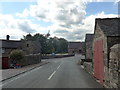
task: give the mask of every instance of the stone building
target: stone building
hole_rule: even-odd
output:
[[[3,40],[4,39],[0,40],[1,45],[0,50],[1,58],[0,63],[1,61],[2,65],[1,67],[5,68],[9,68],[9,56],[11,52],[12,51],[18,49],[19,50],[23,50],[26,56],[27,55],[32,54],[36,54],[41,53],[41,47],[40,43],[36,40],[37,41],[27,40],[12,40],[8,39],[11,37],[8,35],[6,37],[6,41],[5,39]]]
[[[101,84],[107,87],[108,85],[108,88],[110,84],[109,71],[110,65],[109,67],[110,63],[109,65],[110,61],[110,51],[112,46],[119,43],[120,41],[119,42],[120,38],[120,33],[118,32],[119,26],[120,18],[106,18],[100,19],[102,18],[97,18],[95,21],[94,39],[93,40],[93,53],[94,69],[94,76],[98,79],[99,79]]]
[[[9,35],[6,36],[6,41],[5,39],[3,40],[4,39],[0,40],[1,45],[0,49],[1,53],[0,51],[1,57],[1,61],[0,59],[1,64],[1,68],[9,68],[9,55],[11,51],[17,49],[22,49],[20,48],[21,44],[21,41],[19,40],[9,40]]]
[[[86,34],[85,39],[85,59],[89,61],[92,61],[93,57],[93,53],[92,48],[93,38],[94,34]]]
[[[29,41],[25,40],[20,41],[22,42],[22,46],[21,44],[22,49],[25,53],[26,55],[31,54],[36,54],[41,52],[41,47],[39,43],[40,42],[35,41],[27,40]]]
[[[68,54],[84,54],[85,52],[85,48],[84,50],[85,46],[85,43],[83,42],[69,42],[68,45]]]

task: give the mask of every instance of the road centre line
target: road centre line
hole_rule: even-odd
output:
[[[49,81],[51,79],[56,72],[55,70],[50,76],[48,79]]]
[[[50,76],[48,79],[49,81],[51,79],[56,72],[55,70]],[[60,68],[61,64],[57,67],[57,70]]]
[[[60,65],[56,68],[59,69],[61,65]]]

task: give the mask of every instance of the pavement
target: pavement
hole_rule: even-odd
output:
[[[41,61],[40,63],[27,66],[21,68],[15,69],[6,69],[0,70],[1,73],[2,71],[2,77],[0,81],[4,81],[11,78],[19,75],[34,69],[42,65],[44,65],[50,62],[45,61]]]
[[[82,69],[80,65],[77,64],[79,59],[83,56],[77,55],[76,56],[64,58],[61,58],[44,60],[44,62],[50,62],[50,63],[40,66],[27,72],[11,78],[3,81],[1,86],[3,87],[1,88],[103,88],[91,75]]]

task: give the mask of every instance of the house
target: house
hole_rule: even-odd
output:
[[[69,42],[68,45],[68,54],[84,54],[85,53],[84,49],[85,43],[83,42]]]
[[[31,34],[28,34],[26,37],[28,38],[24,40],[21,40],[22,44],[22,46],[21,44],[22,49],[25,53],[25,54],[29,55],[27,54],[37,54],[41,52],[41,45],[39,41],[37,40],[32,40],[31,37],[32,37]]]
[[[10,64],[9,60],[9,56],[12,50],[17,50],[15,49],[23,50],[25,54],[26,55],[33,54],[37,54],[41,52],[41,48],[40,43],[36,40],[37,41],[27,40],[12,40],[8,39],[11,37],[8,35],[6,36],[6,40],[0,40],[1,45],[0,49],[1,53],[1,59],[2,57],[1,61],[2,65],[1,67],[4,68],[2,69],[9,68],[9,62]]]
[[[89,61],[92,61],[93,57],[93,53],[92,48],[93,38],[94,34],[86,34],[85,39],[85,59]]]
[[[21,42],[22,41],[16,40],[9,40],[9,35],[7,35],[6,38],[6,40],[0,40],[1,45],[0,49],[1,53],[1,66],[2,64],[1,68],[9,68],[9,55],[11,51],[19,48],[20,50]]]
[[[109,80],[110,80],[109,75],[109,71],[110,65],[109,67],[110,59],[110,50],[112,49],[110,49],[113,45],[118,44],[120,43],[120,33],[118,32],[119,26],[120,28],[119,21],[120,23],[120,18],[106,18],[100,19],[102,18],[97,18],[95,21],[95,28],[94,32],[93,45],[93,53],[94,69],[94,76],[99,80],[101,84],[105,86],[109,86]]]

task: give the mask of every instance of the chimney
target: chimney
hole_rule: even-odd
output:
[[[10,36],[8,35],[7,34],[6,39],[9,40]]]

